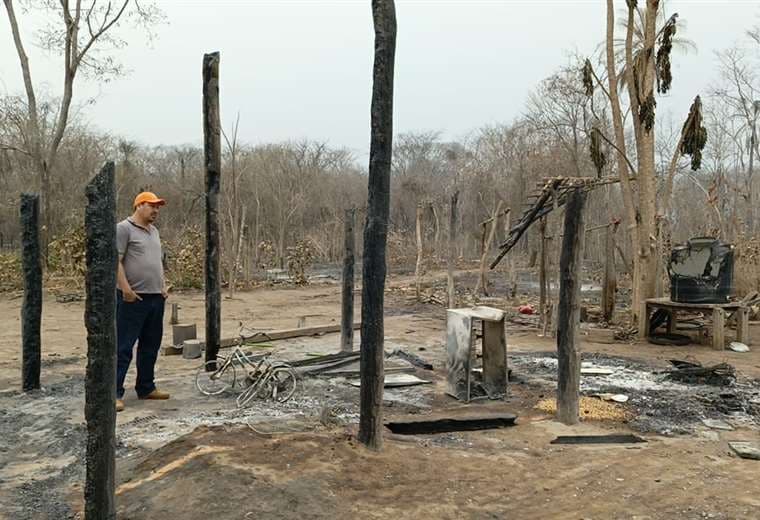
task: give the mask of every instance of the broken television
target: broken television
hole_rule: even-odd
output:
[[[707,237],[691,238],[686,244],[677,246],[672,249],[668,269],[670,280],[671,300],[676,302],[691,303],[728,303],[733,288],[734,246],[715,238]]]

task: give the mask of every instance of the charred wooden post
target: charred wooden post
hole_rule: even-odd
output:
[[[393,0],[371,0],[375,33],[375,43],[371,113],[371,138],[368,187],[368,208],[364,233],[362,307],[360,370],[361,374],[359,440],[369,448],[379,450],[382,446],[382,410],[384,375],[384,320],[383,313],[386,270],[386,248],[390,198],[390,176],[393,128],[393,89],[396,30],[395,4]]]
[[[221,137],[219,103],[219,69],[220,55],[218,51],[213,53],[204,54],[202,70],[203,82],[203,116],[206,205],[205,292],[205,306],[206,310],[205,337],[206,345],[205,358],[206,362],[215,360],[220,346],[221,316],[221,293],[219,267],[219,228],[218,215],[221,168]],[[208,364],[209,371],[214,365]]]
[[[539,315],[542,325],[545,324],[547,309],[547,278],[546,267],[547,259],[546,242],[547,244],[546,229],[547,225],[546,218],[541,218],[539,222],[540,239],[539,282]]]
[[[448,299],[447,304],[449,309],[455,308],[456,304],[454,276],[455,248],[454,241],[457,213],[457,208],[459,193],[457,189],[451,197],[450,204],[448,235],[447,270],[447,289]]]
[[[513,257],[509,256],[507,263],[507,271],[506,275],[507,283],[507,289],[506,298],[514,298],[516,295],[516,282],[515,263]],[[505,236],[508,236],[511,229],[511,208],[506,208],[504,216],[504,225],[503,225]]]
[[[355,217],[356,211],[354,207],[345,211],[344,224],[344,257],[343,270],[341,328],[341,351],[350,353],[353,349],[353,327],[354,305],[354,279],[355,257]]]
[[[602,304],[603,318],[607,323],[611,323],[614,314],[615,300],[617,288],[617,280],[615,264],[615,234],[618,226],[618,222],[613,222],[606,228],[605,243],[605,261],[603,285],[602,296]]]
[[[116,278],[117,266],[115,189],[114,178],[114,162],[108,162],[86,187],[87,205],[85,212],[86,250],[86,288],[85,323],[87,331],[88,357],[85,392],[85,415],[87,427],[85,502],[85,516],[89,519],[115,519],[115,503],[116,345]]]
[[[579,420],[580,355],[579,348],[579,333],[581,274],[584,240],[584,209],[586,193],[576,188],[569,196],[566,207],[563,242],[560,258],[560,284],[557,325],[558,373],[557,406],[557,419],[566,424],[576,424]]]
[[[24,285],[24,295],[21,311],[22,343],[22,391],[30,391],[40,388],[41,355],[41,332],[42,294],[43,290],[39,226],[39,195],[23,193],[20,199],[20,216],[22,232],[21,242],[22,248],[22,261]]]
[[[416,217],[415,221],[416,235],[416,255],[415,278],[415,291],[416,299],[419,301],[421,297],[421,285],[422,273],[423,251],[422,226],[424,211],[422,204],[418,204],[416,208]]]

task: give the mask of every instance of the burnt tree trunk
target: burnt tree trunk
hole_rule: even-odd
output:
[[[568,198],[565,213],[564,232],[560,262],[560,284],[557,325],[558,373],[557,406],[557,419],[566,424],[576,424],[579,420],[579,401],[580,367],[579,338],[581,271],[584,241],[584,209],[586,194],[577,189]]]
[[[219,266],[220,241],[218,216],[221,168],[221,142],[219,100],[219,69],[220,53],[204,54],[202,71],[203,79],[203,115],[206,211],[205,286],[205,307],[206,311],[205,328],[205,362],[215,360],[220,346],[221,314],[221,294]],[[212,369],[213,363],[207,366]]]
[[[384,375],[383,359],[384,355],[384,322],[383,315],[386,268],[386,248],[390,198],[390,179],[393,127],[393,88],[396,33],[396,20],[394,0],[372,0],[372,7],[375,35],[375,45],[371,110],[371,138],[368,187],[368,207],[364,232],[361,342],[360,370],[361,374],[359,440],[369,448],[379,450],[382,446],[382,410]]]
[[[22,343],[22,391],[30,391],[40,388],[41,355],[41,344],[42,282],[42,275],[39,218],[39,195],[33,194],[22,194],[20,204],[20,216],[22,231],[21,243],[22,247],[22,260],[24,284],[24,296],[21,311]]]
[[[85,415],[87,426],[85,501],[85,515],[87,519],[115,519],[115,435],[116,413],[115,407],[116,391],[116,283],[117,261],[116,232],[116,211],[114,173],[114,162],[108,162],[86,187],[87,205],[85,212],[86,246],[86,290],[85,321],[88,345],[85,394]]]
[[[450,206],[448,234],[447,270],[447,280],[448,308],[455,308],[456,303],[454,278],[455,248],[454,239],[456,226],[457,208],[459,192],[455,191],[451,197]]]
[[[344,227],[345,234],[344,239],[344,251],[343,274],[342,297],[341,332],[341,351],[350,353],[353,349],[353,328],[354,306],[354,279],[355,257],[355,208],[345,210]]]

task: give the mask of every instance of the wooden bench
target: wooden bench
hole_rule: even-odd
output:
[[[640,326],[639,335],[640,339],[647,339],[649,335],[651,313],[659,308],[667,311],[669,315],[667,332],[672,334],[676,332],[677,312],[682,311],[703,312],[709,316],[711,315],[713,340],[712,338],[712,347],[716,350],[723,350],[725,346],[725,338],[724,334],[726,317],[726,313],[735,313],[737,325],[736,340],[749,345],[749,308],[740,302],[734,302],[722,304],[700,303],[684,303],[672,301],[668,298],[654,298],[645,300],[642,310],[642,326]]]

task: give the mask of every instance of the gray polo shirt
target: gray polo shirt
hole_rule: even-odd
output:
[[[131,218],[127,218],[117,224],[117,249],[130,287],[137,293],[154,294],[161,293],[164,285],[164,278],[161,243],[158,230],[151,224],[144,228],[135,223]]]

